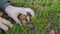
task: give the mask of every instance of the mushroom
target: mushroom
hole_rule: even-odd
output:
[[[27,21],[27,15],[21,14],[18,16],[18,19],[22,22],[20,23],[25,25],[24,26],[31,29],[32,31],[34,29],[34,25]]]
[[[27,17],[26,19],[27,16],[23,14],[21,16],[21,13],[18,17],[18,18],[21,22],[21,24],[26,24],[27,22]]]

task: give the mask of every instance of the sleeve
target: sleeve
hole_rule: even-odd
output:
[[[5,9],[9,4],[10,6],[10,0],[0,0],[0,7],[2,10],[6,10]]]

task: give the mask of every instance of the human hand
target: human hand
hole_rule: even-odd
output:
[[[33,18],[34,14],[34,11],[30,8],[28,8],[16,7],[10,5],[6,7],[5,12],[13,19],[20,25],[22,25],[21,22],[17,17],[19,14],[23,14],[28,15],[27,13],[29,13]],[[27,20],[29,21],[29,16],[27,16]]]
[[[9,30],[8,29],[13,27],[13,26],[10,21],[7,20],[1,17],[0,18],[0,28],[4,30],[5,31]]]

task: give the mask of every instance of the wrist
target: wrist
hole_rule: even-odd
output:
[[[4,12],[5,11],[7,14],[14,9],[11,9],[15,6],[9,5],[5,8]]]

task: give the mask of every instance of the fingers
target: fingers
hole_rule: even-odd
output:
[[[2,22],[2,23],[10,27],[11,28],[14,26],[10,23],[12,22],[6,21]]]
[[[22,25],[20,21],[16,15],[14,15],[13,18],[16,22],[17,24]]]
[[[10,21],[7,20],[0,17],[0,22],[1,22],[6,25],[10,27],[11,29],[13,26]]]
[[[5,25],[2,23],[0,23],[0,28],[4,30],[5,31],[7,31],[9,28]]]
[[[26,8],[25,11],[31,15],[33,18],[34,16],[34,11],[32,9],[28,8]]]
[[[19,11],[19,14],[23,14],[26,15],[28,14],[24,11]]]
[[[0,28],[4,30],[5,31],[6,31],[10,28],[8,27],[12,28],[13,26],[10,21],[7,20],[2,18],[1,16],[0,19]]]

